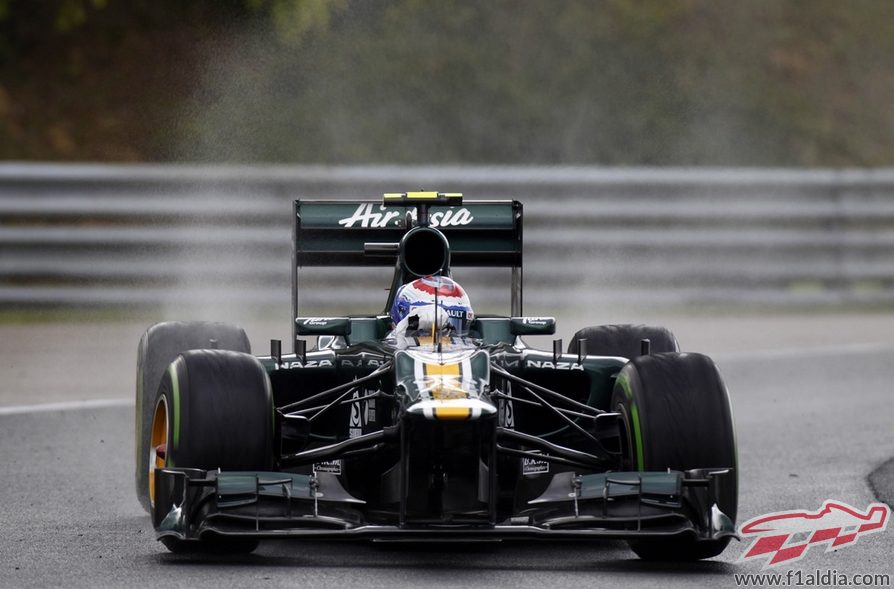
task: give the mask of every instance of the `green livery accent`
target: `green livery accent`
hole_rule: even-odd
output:
[[[616,384],[620,385],[625,395],[630,400],[630,421],[634,436],[634,443],[636,447],[636,455],[637,469],[641,472],[645,470],[644,465],[644,458],[643,445],[640,421],[637,407],[632,394],[628,380],[624,377],[619,377]]]
[[[511,332],[509,318],[476,318],[471,325],[471,330],[479,333],[482,339],[485,343],[490,345],[502,343],[511,344],[515,341],[515,337]]]
[[[307,475],[278,472],[256,472],[239,471],[235,472],[219,472],[216,477],[217,499],[217,506],[223,508],[231,508],[254,504],[263,496],[279,499],[283,496],[281,483],[264,483],[262,479],[275,480],[291,479],[290,487],[293,497],[311,497],[311,477]],[[178,520],[165,520],[162,525],[166,522],[173,524],[169,529],[177,530]]]
[[[352,345],[364,342],[374,342],[384,338],[388,331],[388,325],[382,317],[376,318],[351,318],[350,321],[348,343]]]
[[[634,432],[637,458],[637,467],[640,472],[644,471],[644,465],[643,444],[637,406],[633,403],[631,403],[631,421]]]
[[[179,449],[180,431],[180,400],[179,381],[175,364],[174,362],[168,367],[168,372],[171,378],[172,386],[173,408],[173,441],[174,449]],[[168,465],[173,467],[173,464]]]
[[[680,500],[682,496],[683,476],[681,472],[616,472],[585,475],[581,477],[581,488],[579,498],[625,497],[646,495],[661,496],[661,504],[680,506]],[[611,484],[606,484],[610,478]]]

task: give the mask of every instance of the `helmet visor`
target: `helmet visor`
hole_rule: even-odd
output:
[[[462,337],[468,335],[469,327],[473,318],[473,313],[465,305],[445,305],[438,303],[436,313],[434,303],[426,302],[411,304],[407,315],[410,320],[406,334],[410,336],[420,336],[431,335],[435,327],[443,334]]]

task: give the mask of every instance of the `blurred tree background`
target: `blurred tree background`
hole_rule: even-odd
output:
[[[894,2],[859,0],[351,0],[0,0],[0,159],[86,161],[200,161],[342,163],[427,163],[431,162],[656,165],[884,166],[894,162]]]

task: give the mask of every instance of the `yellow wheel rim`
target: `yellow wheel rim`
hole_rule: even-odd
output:
[[[163,444],[167,444],[168,438],[168,414],[166,401],[163,395],[156,405],[152,423],[150,442],[149,471],[148,479],[150,504],[154,507],[155,501],[155,472],[157,468],[164,468],[166,460],[157,453],[157,447]]]

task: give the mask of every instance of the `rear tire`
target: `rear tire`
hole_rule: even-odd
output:
[[[733,468],[735,477],[732,485],[722,490],[718,500],[718,508],[734,522],[736,517],[738,498],[738,464],[734,428],[727,390],[712,360],[707,356],[691,353],[666,353],[634,358],[619,373],[612,397],[611,408],[622,415],[623,428],[622,441],[626,469],[642,471],[688,470],[699,468]],[[628,543],[637,555],[646,560],[695,560],[713,557],[721,553],[729,542],[729,538],[715,540],[675,539],[665,540],[635,540]]]
[[[585,353],[589,355],[608,356],[617,356],[630,359],[641,355],[641,343],[644,338],[650,340],[650,350],[653,354],[679,351],[679,345],[676,338],[671,331],[664,327],[643,325],[617,324],[586,327],[575,333],[568,347],[568,353],[577,354],[579,350],[579,341],[582,339],[586,341]]]
[[[143,334],[138,347],[136,393],[135,442],[135,478],[137,498],[148,513],[151,509],[149,486],[149,469],[154,447],[151,443],[151,426],[156,407],[157,392],[163,375],[172,361],[181,353],[188,350],[210,348],[212,340],[216,340],[219,349],[251,353],[250,343],[243,329],[232,324],[204,322],[164,322],[152,326]]]
[[[156,398],[156,410],[151,431],[166,431],[165,466],[207,470],[266,471],[273,468],[273,403],[269,378],[261,362],[249,354],[220,350],[195,350],[182,353],[169,367],[162,378]],[[200,541],[163,538],[164,545],[173,552],[251,552],[258,545],[254,539],[215,537]],[[167,514],[152,511],[153,520],[157,525]]]

